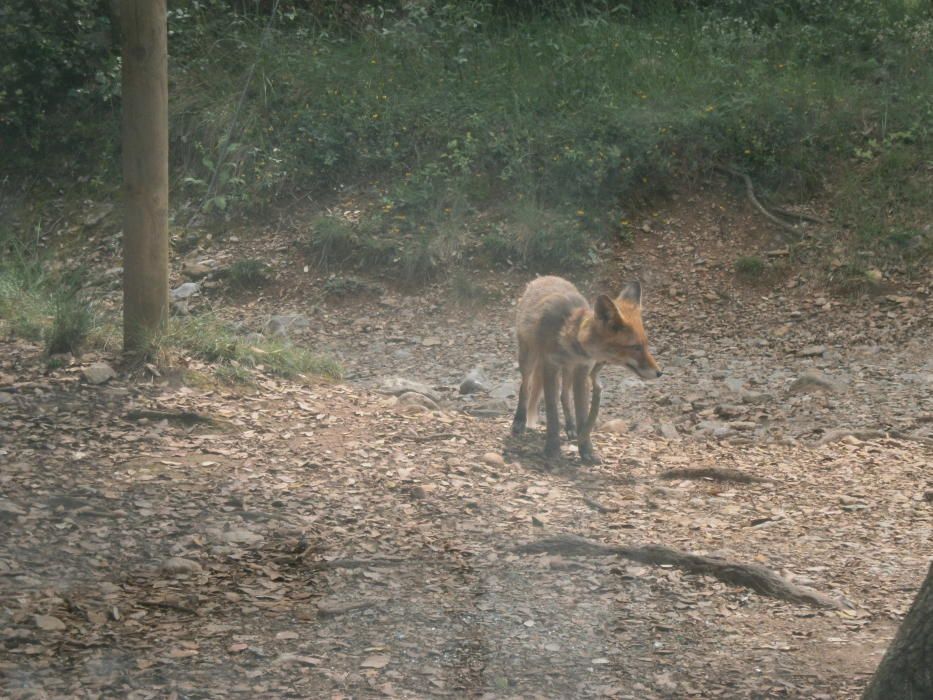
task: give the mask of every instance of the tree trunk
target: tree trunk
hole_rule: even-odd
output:
[[[881,662],[863,696],[863,700],[928,700],[933,697],[933,564],[913,604]]]
[[[123,241],[124,251],[124,349],[133,352],[144,350],[166,322],[168,307],[168,145],[166,0],[124,0],[120,9],[121,31],[123,42],[122,88],[123,118],[122,123],[125,218]]]

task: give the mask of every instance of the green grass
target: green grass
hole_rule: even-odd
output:
[[[181,354],[218,365],[222,375],[229,378],[246,377],[251,369],[286,378],[320,376],[337,379],[341,377],[342,371],[338,363],[331,358],[313,353],[303,348],[275,340],[266,340],[256,343],[248,343],[219,319],[211,315],[201,315],[170,320],[167,330],[151,344],[160,355]]]

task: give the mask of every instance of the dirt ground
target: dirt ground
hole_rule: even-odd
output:
[[[5,339],[0,346],[0,692],[11,698],[438,697],[537,698],[856,698],[880,659],[933,558],[933,360],[928,277],[870,297],[834,297],[804,272],[757,284],[737,283],[731,264],[744,251],[783,252],[740,202],[685,197],[648,220],[635,245],[604,250],[602,264],[579,283],[589,293],[638,277],[645,285],[645,324],[665,375],[645,384],[617,369],[605,372],[603,426],[594,439],[604,463],[584,467],[568,444],[558,465],[542,460],[543,434],[507,437],[516,378],[512,304],[531,275],[514,272],[481,275],[490,298],[477,307],[451,300],[443,283],[409,296],[392,290],[363,299],[327,300],[287,244],[287,231],[261,239],[281,283],[249,300],[207,290],[200,302],[255,331],[273,314],[304,314],[309,321],[291,340],[337,354],[349,372],[345,383],[295,382],[263,377],[250,387],[126,373],[98,387],[82,381],[81,368],[100,356],[47,372],[36,345]],[[517,546],[559,534],[574,534],[611,545],[658,545],[765,566],[836,601],[831,609],[786,602],[707,576],[620,558],[518,553]],[[431,411],[379,391],[388,376],[426,383],[440,408]],[[727,467],[763,479],[749,483],[665,476],[666,470]],[[235,258],[254,245],[242,238],[196,254]],[[457,386],[474,366],[485,374],[485,391],[461,396]],[[207,370],[192,359],[189,378]]]

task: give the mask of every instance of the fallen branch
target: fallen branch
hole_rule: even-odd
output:
[[[766,209],[757,198],[754,191],[754,187],[751,179],[748,175],[742,172],[726,166],[717,165],[713,167],[722,172],[738,177],[744,181],[746,188],[746,193],[750,201],[766,218],[780,227],[795,234],[799,234],[797,227],[782,220]]]
[[[529,554],[558,554],[566,556],[618,556],[645,564],[673,566],[689,573],[710,575],[726,583],[750,588],[761,595],[822,608],[841,609],[845,607],[841,602],[813,589],[795,584],[767,568],[757,564],[746,564],[714,557],[693,554],[658,545],[631,547],[605,544],[574,535],[560,535],[529,543],[515,548],[514,552]]]
[[[756,483],[771,482],[772,480],[729,468],[706,467],[708,468],[677,468],[664,471],[658,477],[662,479],[710,479],[715,481],[743,483]]]

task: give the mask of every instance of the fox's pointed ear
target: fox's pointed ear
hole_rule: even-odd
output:
[[[597,297],[594,309],[595,318],[599,321],[605,323],[613,323],[622,325],[623,321],[618,309],[613,301],[608,295],[602,294]]]
[[[626,285],[626,286],[620,293],[618,297],[618,301],[623,301],[634,305],[640,308],[642,300],[642,293],[640,281],[633,281]]]

